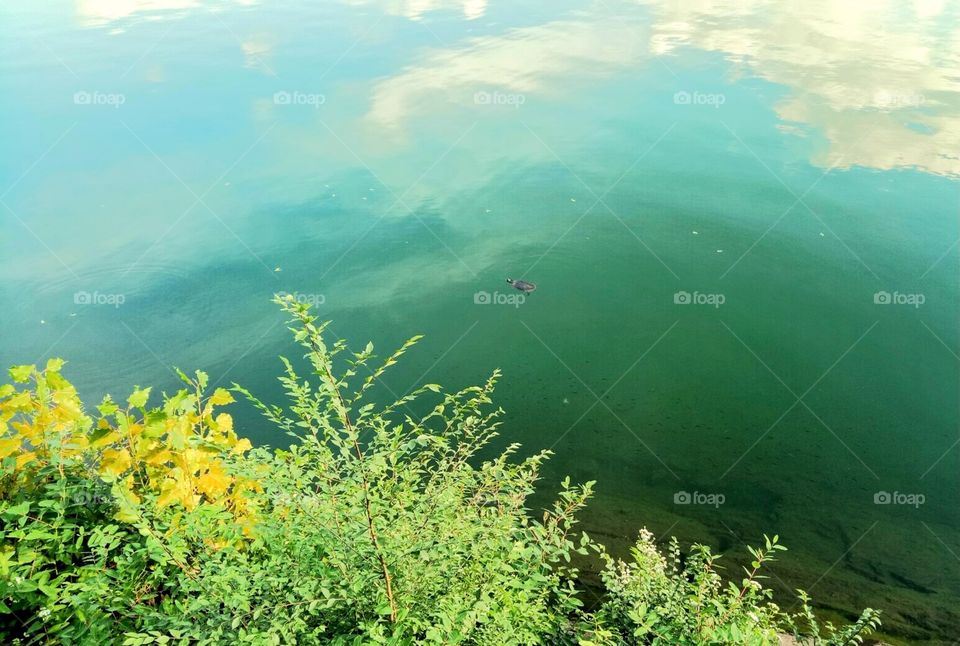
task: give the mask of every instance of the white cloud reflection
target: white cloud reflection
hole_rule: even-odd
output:
[[[477,90],[497,89],[549,100],[577,83],[590,82],[658,56],[667,63],[685,47],[720,53],[732,63],[735,78],[758,77],[787,88],[786,94],[774,107],[784,133],[809,131],[796,125],[809,126],[830,144],[815,151],[812,162],[824,167],[857,165],[881,169],[915,167],[937,174],[960,176],[960,25],[948,14],[952,6],[940,0],[881,0],[873,3],[791,2],[771,7],[766,0],[676,0],[598,8],[536,26],[520,28],[428,51],[414,64],[373,86],[366,122],[401,140],[413,120],[449,104],[470,104]],[[417,16],[437,2],[401,3],[406,15]]]
[[[638,21],[584,14],[570,19],[510,30],[504,34],[470,39],[465,46],[431,50],[416,64],[377,84],[371,89],[371,107],[365,119],[372,125],[397,133],[414,117],[451,103],[474,105],[476,92],[497,90],[516,95],[536,94],[549,97],[569,89],[570,82],[596,79],[636,61],[642,53],[636,46],[638,36],[643,36],[644,28]]]
[[[346,4],[353,5],[375,4],[381,9],[391,15],[398,15],[413,20],[420,20],[428,13],[438,11],[460,10],[467,20],[477,19],[485,15],[487,7],[487,0],[389,0],[385,2],[366,0],[346,0]]]
[[[124,19],[138,13],[184,11],[199,5],[198,0],[76,0],[76,11],[81,23],[86,26],[100,26]]]
[[[174,17],[182,15],[190,10],[203,6],[203,0],[76,0],[76,13],[81,25],[89,27],[104,26],[133,17],[140,14],[146,14],[149,18]],[[233,0],[233,4],[247,6],[256,4],[257,0]]]
[[[911,4],[895,0],[880,0],[868,3],[841,3],[825,1],[780,3],[774,9],[764,0],[682,0],[649,4],[655,16],[650,48],[654,55],[669,55],[684,47],[721,52],[745,75],[759,77],[788,88],[788,94],[774,107],[781,120],[810,125],[826,137],[830,145],[812,161],[825,167],[858,165],[881,169],[914,166],[936,174],[960,175],[960,27],[955,19],[943,15],[949,4],[940,0],[917,0]]]

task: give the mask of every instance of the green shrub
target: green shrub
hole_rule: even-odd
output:
[[[771,591],[762,587],[761,568],[774,561],[776,553],[785,550],[776,537],[766,537],[763,549],[748,548],[753,559],[739,586],[730,580],[725,584],[718,571],[717,557],[704,545],[695,545],[683,560],[678,542],[672,539],[666,556],[659,551],[650,532],[643,530],[631,551],[632,561],[626,562],[612,558],[598,547],[605,566],[601,574],[607,595],[592,619],[596,636],[592,643],[687,645],[712,644],[739,644],[757,646],[779,643],[778,633],[784,633],[809,646],[839,646],[862,643],[862,637],[879,626],[879,613],[868,608],[853,625],[840,628],[827,624],[821,629],[809,605],[807,595],[800,590],[801,611],[791,614],[782,612],[772,601]]]
[[[591,495],[592,482],[576,487],[565,480],[554,506],[535,520],[526,507],[547,451],[521,460],[514,444],[493,460],[477,457],[496,435],[500,411],[490,408],[497,372],[484,385],[449,394],[431,383],[383,408],[365,400],[373,386],[416,339],[373,368],[373,346],[354,354],[340,340],[329,347],[309,308],[289,300],[277,300],[292,318],[294,337],[304,349],[310,376],[301,377],[291,361],[282,359],[286,406],[267,405],[239,386],[234,387],[292,440],[288,450],[253,449],[234,433],[231,416],[213,410],[233,401],[222,388],[206,396],[207,375],[181,376],[187,387],[149,407],[150,389],[135,389],[123,409],[108,398],[89,416],[55,360],[42,370],[24,365],[10,371],[15,384],[0,387],[0,635],[3,643],[122,644],[413,644],[769,644],[781,629],[807,638],[810,644],[852,644],[879,623],[869,609],[855,625],[821,630],[805,600],[800,614],[784,615],[771,603],[754,570],[740,586],[724,586],[708,549],[697,545],[682,567],[676,542],[667,561],[643,532],[628,563],[617,561],[576,527],[576,515]],[[570,557],[594,552],[602,558],[606,599],[593,613],[583,610]],[[756,570],[780,548],[774,539],[755,553]],[[409,404],[431,396],[436,404],[426,415],[413,415]]]

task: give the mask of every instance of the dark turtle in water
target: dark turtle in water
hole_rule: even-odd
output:
[[[507,278],[506,281],[508,283],[513,287],[518,290],[525,293],[530,293],[536,290],[537,287],[536,284],[524,280]]]

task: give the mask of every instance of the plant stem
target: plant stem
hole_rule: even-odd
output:
[[[366,521],[369,536],[381,568],[381,575],[384,581],[386,593],[390,607],[390,613],[391,623],[397,623],[397,607],[393,591],[392,578],[385,557],[381,548],[373,517],[369,489],[369,483],[364,466],[364,455],[350,419],[346,403],[341,393],[338,383],[332,373],[329,358],[317,342],[314,335],[316,328],[302,316],[297,314],[301,321],[307,328],[310,348],[318,358],[324,371],[324,376],[335,395],[339,414],[342,422],[351,438],[352,442],[360,467]]]

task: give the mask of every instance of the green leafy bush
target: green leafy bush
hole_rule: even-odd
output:
[[[811,644],[853,644],[879,623],[870,609],[854,625],[821,629],[805,600],[801,612],[787,616],[774,606],[756,571],[781,548],[774,538],[754,554],[755,566],[741,585],[724,585],[708,549],[697,545],[683,564],[676,542],[665,558],[642,531],[630,564],[614,559],[576,527],[576,516],[591,495],[592,482],[576,487],[565,480],[555,503],[537,519],[526,506],[547,451],[521,460],[514,444],[493,460],[477,457],[496,435],[500,411],[490,407],[497,372],[483,385],[448,394],[432,383],[382,408],[366,400],[377,381],[417,339],[412,340],[374,368],[373,346],[351,353],[342,342],[326,345],[324,330],[303,304],[277,300],[292,318],[294,337],[303,348],[310,375],[302,377],[292,362],[282,358],[286,406],[266,405],[240,386],[234,387],[292,440],[287,451],[253,447],[234,433],[231,417],[213,409],[233,402],[229,392],[219,389],[206,396],[207,375],[181,376],[187,386],[150,408],[150,389],[136,389],[123,409],[108,398],[89,416],[55,360],[43,369],[23,365],[10,371],[15,385],[0,386],[0,638],[4,643],[121,644],[776,644],[778,631],[787,631]],[[602,559],[606,598],[594,612],[583,610],[570,557],[595,553]],[[409,404],[432,396],[436,404],[426,415],[414,415]]]
[[[712,644],[739,644],[757,646],[780,643],[778,634],[788,634],[799,643],[814,646],[837,646],[862,643],[862,637],[879,626],[879,613],[868,608],[853,625],[840,628],[827,624],[821,629],[809,605],[807,595],[800,590],[801,610],[795,614],[784,613],[771,601],[772,592],[762,587],[761,568],[775,560],[775,553],[787,549],[778,543],[778,537],[765,537],[764,548],[748,548],[753,559],[740,584],[730,581],[725,584],[718,571],[717,557],[704,545],[694,545],[689,555],[683,560],[678,542],[672,539],[666,556],[659,551],[650,532],[643,530],[631,551],[632,561],[626,562],[612,558],[598,547],[605,564],[601,577],[608,595],[592,617],[598,637],[592,643],[687,645]]]

